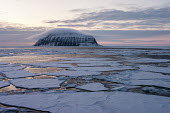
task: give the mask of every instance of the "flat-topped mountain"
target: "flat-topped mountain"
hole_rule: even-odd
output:
[[[40,39],[36,42],[34,46],[98,46],[98,44],[96,40],[93,36],[84,34],[79,31],[73,29],[59,28],[55,29],[53,29],[43,33],[40,35],[39,36]]]

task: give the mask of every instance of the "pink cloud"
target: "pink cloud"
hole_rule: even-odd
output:
[[[126,39],[115,39],[115,43],[114,41],[98,41],[99,44],[104,45],[132,45],[133,47],[133,45],[137,46],[135,45],[144,46],[170,46],[170,35],[160,35],[162,36],[147,37],[132,38]]]
[[[30,46],[34,45],[35,42],[0,42],[0,46]]]

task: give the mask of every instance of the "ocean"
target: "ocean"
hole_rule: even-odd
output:
[[[117,113],[126,113],[126,111],[133,113],[144,113],[148,112],[161,113],[168,113],[170,109],[169,107],[170,99],[170,47],[157,46],[153,47],[153,46],[148,47],[144,46],[110,46],[88,47],[73,47],[69,46],[63,47],[36,47],[32,46],[26,47],[14,47],[6,46],[4,47],[0,47],[0,113],[2,108],[9,112],[9,108],[14,111],[25,112],[23,111],[38,112],[67,113],[65,112],[73,113],[80,112],[85,113],[89,112],[94,113],[113,113],[114,111]]]

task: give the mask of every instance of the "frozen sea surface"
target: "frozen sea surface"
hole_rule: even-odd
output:
[[[170,107],[169,109],[170,100],[169,102],[169,97],[165,97],[153,96],[141,94],[122,92],[92,92],[94,93],[88,92],[82,92],[80,93],[57,93],[59,94],[53,93],[49,94],[43,93],[35,93],[31,94],[15,95],[1,96],[0,100],[3,104],[4,103],[12,105],[23,106],[29,108],[31,108],[44,111],[49,111],[53,113],[75,113],[79,112],[84,113],[169,113]]]
[[[23,109],[33,110],[38,113],[44,112],[59,113],[80,113],[78,112],[87,113],[87,112],[94,113],[169,113],[170,109],[170,48],[168,47],[104,47],[99,47],[21,47],[4,47],[0,48],[0,112],[8,111],[12,110],[22,112],[24,113]]]

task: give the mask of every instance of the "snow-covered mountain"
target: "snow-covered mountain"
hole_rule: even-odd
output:
[[[34,46],[98,46],[98,44],[96,40],[93,36],[89,35],[86,35],[82,33],[79,31],[73,29],[59,28],[55,29],[53,29],[43,33],[38,36],[39,40],[36,42]]]

